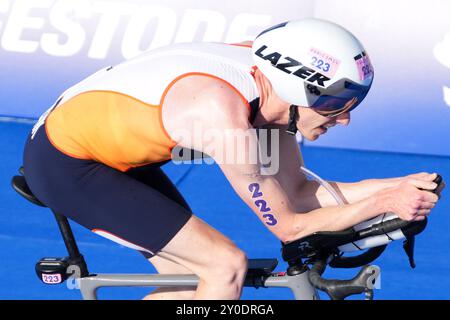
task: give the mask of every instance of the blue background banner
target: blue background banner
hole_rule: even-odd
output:
[[[282,6],[273,6],[273,1],[243,1],[229,8],[204,0],[192,1],[46,0],[0,0],[0,115],[36,119],[67,88],[99,69],[132,57],[146,50],[177,42],[194,41],[220,41],[231,42],[251,39],[266,27],[289,19],[313,16],[337,22],[352,31],[364,43],[376,70],[374,85],[366,100],[352,115],[352,122],[349,128],[336,127],[312,144],[317,146],[440,155],[450,155],[450,125],[450,44],[450,2],[437,0],[423,1],[352,0],[284,1]]]

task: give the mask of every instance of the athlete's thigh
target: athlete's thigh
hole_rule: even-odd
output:
[[[181,229],[156,255],[181,265],[197,274],[204,274],[212,271],[216,267],[227,262],[227,253],[234,253],[239,250],[232,241],[224,235],[194,215],[192,215],[188,221]]]
[[[197,216],[192,216],[189,220],[166,246],[155,256],[148,260],[152,263],[159,273],[191,274],[211,267],[216,261],[214,253],[236,249],[235,245],[226,237],[212,227],[201,220]],[[160,168],[153,165],[141,167],[130,170],[127,174],[132,177],[158,191],[190,211],[189,206],[175,186]]]
[[[159,165],[146,165],[148,166],[134,168],[126,172],[127,175],[143,183],[157,191],[163,194],[170,199],[182,206],[187,210],[191,211],[191,209],[186,201],[177,188],[167,176],[163,171]]]
[[[89,208],[81,208],[81,212],[90,228],[99,234],[117,242],[121,243],[121,239],[125,240],[123,244],[128,246],[153,255],[158,252],[175,236],[191,217],[192,213],[165,195],[149,186],[118,171],[97,163],[95,172],[91,171],[89,181],[85,181],[85,186],[83,192],[84,196],[91,199]],[[89,211],[92,217],[85,217]]]

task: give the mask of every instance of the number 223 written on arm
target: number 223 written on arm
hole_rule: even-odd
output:
[[[271,208],[267,206],[267,202],[263,199],[262,200],[263,194],[260,190],[260,185],[257,183],[253,183],[248,186],[248,190],[253,193],[252,194],[252,198],[254,201],[256,207],[258,207],[260,212],[263,213],[264,222],[269,226],[273,226],[277,224],[277,220],[271,212]]]

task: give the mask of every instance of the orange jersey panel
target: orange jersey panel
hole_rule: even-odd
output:
[[[121,171],[125,171],[133,167],[159,162],[171,159],[171,150],[175,145],[166,132],[161,121],[161,106],[147,104],[130,96],[121,93],[110,91],[88,91],[73,97],[59,106],[51,112],[46,121],[47,134],[52,144],[62,152],[72,157],[95,160]]]

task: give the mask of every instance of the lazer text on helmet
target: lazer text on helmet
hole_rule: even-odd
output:
[[[292,58],[287,56],[283,56],[281,53],[277,52],[264,53],[268,47],[266,45],[262,45],[254,54],[262,59],[270,61],[273,66],[282,71],[288,74],[291,74],[300,78],[312,84],[316,83],[318,85],[325,88],[325,82],[331,80],[331,79],[316,71],[312,69],[305,66],[298,61]]]

